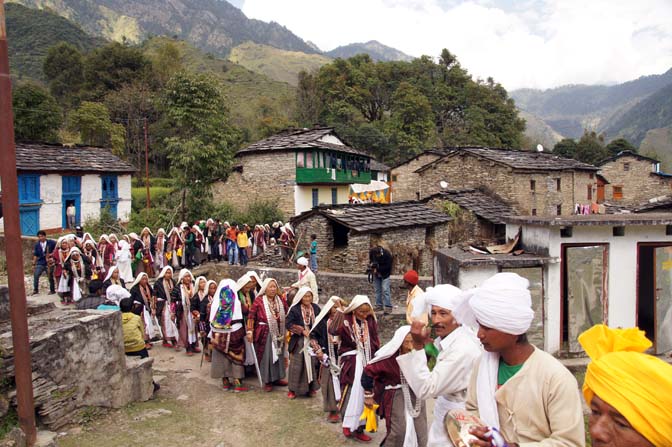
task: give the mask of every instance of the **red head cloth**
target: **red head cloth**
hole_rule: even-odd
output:
[[[407,282],[413,285],[417,285],[419,280],[419,276],[417,272],[414,270],[409,270],[404,274],[403,279]]]

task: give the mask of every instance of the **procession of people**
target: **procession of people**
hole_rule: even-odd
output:
[[[556,358],[531,344],[526,336],[534,317],[528,280],[514,273],[497,273],[477,287],[465,290],[444,283],[421,290],[415,270],[403,275],[408,291],[405,326],[398,328],[390,341],[382,345],[375,308],[367,295],[354,293],[352,297],[332,296],[320,303],[311,252],[296,258],[297,281],[286,285],[249,269],[241,278],[210,279],[192,274],[191,268],[209,260],[246,264],[248,257],[240,252],[260,253],[278,238],[294,237],[290,226],[280,223],[257,226],[242,238],[234,232],[250,230],[209,219],[191,226],[186,223],[169,231],[144,229],[140,235],[101,235],[97,244],[90,234],[66,236],[49,245],[42,236],[34,251],[40,276],[47,266],[53,267],[53,286],[65,304],[84,302],[86,283],[92,285],[92,296],[108,295],[98,309],[121,309],[130,332],[127,355],[146,355],[155,342],[189,356],[199,353],[209,362],[211,378],[221,380],[222,390],[243,394],[254,387],[264,392],[284,391],[289,399],[321,397],[327,423],[340,424],[344,438],[368,444],[380,418],[384,420],[385,434],[380,445],[406,447],[439,446],[584,446],[588,437],[594,446],[672,446],[672,365],[644,353],[651,345],[639,329],[612,329],[599,324],[578,337],[591,359],[583,386],[583,396],[591,414],[586,428],[578,380]],[[428,401],[433,401],[433,418],[427,418]],[[389,305],[387,297],[376,304]],[[41,255],[51,260],[44,265]]]

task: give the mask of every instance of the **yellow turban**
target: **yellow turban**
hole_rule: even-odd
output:
[[[597,325],[579,335],[579,341],[592,361],[588,366],[583,387],[584,396],[589,405],[594,394],[619,411],[638,432],[656,446],[672,445],[672,416],[670,416],[672,407],[672,366],[655,357],[643,354],[652,344],[646,337],[644,332],[636,328],[624,329],[613,329],[603,325]]]

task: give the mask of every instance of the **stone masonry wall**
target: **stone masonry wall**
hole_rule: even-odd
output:
[[[484,187],[493,191],[504,200],[508,202],[522,215],[530,215],[534,209],[538,216],[557,216],[557,206],[561,205],[561,215],[572,215],[574,203],[589,204],[587,197],[587,185],[594,183],[590,176],[590,172],[574,171],[541,172],[535,173],[516,171],[510,168],[488,160],[482,160],[468,154],[463,154],[446,158],[420,173],[420,189],[424,198],[440,191],[439,181],[446,181],[449,189],[459,189]],[[560,191],[557,190],[557,179],[560,179]],[[535,183],[535,190],[530,186],[533,179]]]
[[[234,206],[237,210],[244,211],[249,203],[259,200],[271,200],[277,203],[279,208],[283,213],[286,219],[294,215],[295,208],[294,203],[295,178],[296,172],[294,152],[273,151],[269,153],[253,153],[236,158],[234,163],[242,165],[242,173],[237,171],[231,173],[226,181],[217,183],[212,187],[213,197],[216,204],[226,202]]]
[[[391,200],[394,202],[409,200],[416,200],[416,192],[419,192],[419,175],[413,172],[417,169],[439,158],[437,154],[426,153],[421,155],[416,159],[396,167],[391,170],[391,177],[392,181],[391,192]]]
[[[610,182],[605,187],[605,199],[610,202],[625,205],[635,205],[643,203],[650,199],[661,196],[672,194],[672,179],[658,176],[652,174],[653,169],[652,162],[640,159],[630,156],[623,156],[615,160],[607,163],[600,167],[600,173]],[[619,200],[614,199],[613,192],[613,186],[622,186],[623,198]],[[625,172],[624,163],[629,163],[629,170]]]

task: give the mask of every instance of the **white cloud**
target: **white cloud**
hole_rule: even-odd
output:
[[[509,89],[524,87],[546,88],[571,83],[608,83],[623,82],[644,75],[664,72],[672,66],[672,2],[667,0],[369,0],[244,0],[243,11],[250,17],[282,24],[304,39],[312,41],[325,50],[349,43],[376,40],[415,56],[426,54],[437,57],[442,48],[448,48],[473,75],[483,78],[492,76]]]

